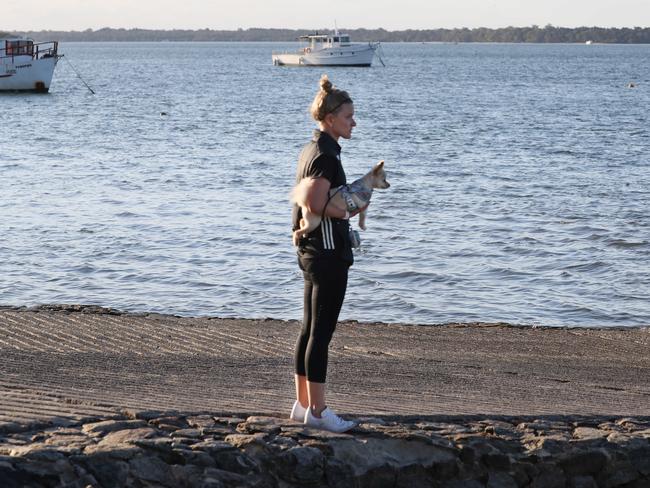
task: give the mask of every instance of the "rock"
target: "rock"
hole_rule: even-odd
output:
[[[106,488],[116,488],[125,486],[129,470],[129,466],[125,461],[117,460],[100,454],[96,456],[79,456],[75,460],[83,464],[87,470],[97,481],[100,486]]]
[[[47,462],[49,461],[21,459],[14,464],[15,468],[36,476],[46,478],[54,478],[58,479],[63,470],[70,467],[68,461],[64,459],[60,459],[54,462]]]
[[[650,429],[650,422],[644,421],[635,418],[625,417],[627,418],[622,418],[615,421],[614,423],[624,428],[630,432],[640,430]]]
[[[102,445],[98,444],[88,446],[83,450],[83,455],[92,456],[105,456],[116,459],[125,460],[129,460],[137,456],[143,452],[142,449],[134,445],[123,444],[119,445]]]
[[[452,481],[443,482],[441,486],[444,488],[485,488],[485,483],[482,483],[476,480],[450,480]]]
[[[501,453],[485,453],[481,458],[482,462],[489,468],[500,470],[506,470],[510,469],[511,462],[509,456]]]
[[[573,432],[573,437],[577,439],[585,440],[589,440],[602,439],[607,437],[611,433],[596,428],[586,427],[577,427]]]
[[[216,424],[211,427],[205,427],[201,428],[202,435],[206,436],[210,435],[211,436],[224,437],[228,435],[236,433],[236,427],[233,425]]]
[[[245,421],[246,420],[238,417],[213,417],[213,420],[217,423],[228,425],[235,426]]]
[[[633,448],[629,453],[628,457],[630,461],[636,470],[642,475],[646,477],[650,477],[650,445],[646,444],[647,445]]]
[[[360,425],[386,425],[386,421],[380,418],[376,417],[357,417],[356,420],[359,424]]]
[[[371,468],[359,476],[359,485],[363,487],[382,488],[391,488],[396,486],[397,482],[397,470],[394,465],[384,464],[386,465],[376,466]]]
[[[221,481],[217,479],[215,479],[211,477],[206,477],[201,484],[196,486],[200,486],[200,488],[225,488],[225,484]]]
[[[157,426],[162,429],[161,425],[170,426],[174,426],[175,430],[189,428],[189,425],[184,417],[176,415],[178,416],[170,416],[160,417],[153,419],[148,422],[151,424]]]
[[[227,471],[243,475],[248,475],[258,471],[258,467],[254,460],[246,454],[237,450],[229,450],[225,451],[221,451],[211,454],[216,463],[218,468]]]
[[[55,448],[59,451],[65,453],[73,453],[80,452],[85,447],[94,441],[85,435],[62,435],[56,434],[45,439],[44,444],[53,448]]]
[[[179,438],[196,439],[200,438],[202,434],[199,429],[179,429],[171,433],[171,438]]]
[[[56,449],[56,448],[43,443],[37,443],[28,445],[14,447],[9,454],[13,457],[21,457],[26,459],[49,462],[54,462],[58,460],[63,459],[64,455]]]
[[[568,486],[570,488],[598,488],[597,484],[593,477],[589,476],[579,476],[571,479]]]
[[[187,422],[190,427],[198,429],[202,429],[214,427],[216,423],[212,416],[207,415],[188,417],[186,417]]]
[[[148,449],[162,453],[170,453],[172,450],[174,441],[170,438],[156,438],[152,439],[145,439],[137,440],[133,441],[135,445],[144,449]]]
[[[269,434],[276,434],[280,432],[282,427],[286,425],[291,425],[295,423],[287,419],[280,419],[276,417],[269,417],[251,416],[244,422],[237,425],[237,431],[243,433],[252,433],[261,432]]]
[[[353,439],[329,441],[333,453],[332,457],[351,465],[355,476],[360,476],[376,467],[387,465],[399,467],[415,464],[420,464],[428,468],[434,467],[435,465],[456,462],[456,455],[449,450],[441,448],[417,441],[408,441],[392,439],[370,439],[362,440]]]
[[[526,436],[524,442],[524,446],[528,448],[528,450],[534,452],[538,457],[543,458],[562,453],[567,450],[567,441],[564,439],[556,437],[530,437]]]
[[[320,481],[324,474],[325,459],[322,452],[319,449],[311,447],[296,447],[288,450],[280,455],[280,461],[284,469],[280,470],[279,474],[283,479],[300,484],[311,483],[316,483]]]
[[[358,486],[355,482],[355,478],[351,466],[344,462],[333,458],[328,457],[325,467],[326,486],[330,488],[345,488]]]
[[[251,435],[241,434],[234,434],[228,435],[224,440],[237,448],[242,448],[247,446],[253,444],[263,445],[266,435],[261,433]]]
[[[566,484],[566,478],[562,469],[552,464],[543,464],[536,466],[537,474],[532,481],[529,488],[565,488]]]
[[[562,467],[568,476],[575,476],[594,475],[599,473],[606,465],[610,457],[602,450],[585,451],[572,452],[562,456],[559,459],[559,463]]]
[[[85,433],[92,435],[104,435],[108,433],[121,430],[142,428],[147,426],[146,422],[142,420],[110,420],[93,423],[85,424],[82,429]]]
[[[0,464],[0,479],[2,482],[2,488],[24,488],[29,486],[29,483],[33,481],[33,478],[23,471],[16,470],[13,466],[10,468],[5,467],[3,464]]]
[[[217,466],[215,461],[211,455],[202,451],[195,451],[184,449],[174,449],[173,452],[177,457],[175,458],[182,461],[174,463],[176,464],[193,465],[204,467],[215,467]]]
[[[112,432],[106,435],[100,442],[101,445],[116,445],[132,443],[138,440],[147,439],[157,436],[157,431],[149,427],[144,427],[142,428],[137,428],[125,430],[120,430]]]
[[[173,476],[170,468],[167,464],[157,457],[149,456],[142,456],[130,460],[129,463],[131,476],[137,479],[151,483],[156,483],[163,486],[173,486]]]
[[[170,468],[173,479],[173,486],[179,488],[193,488],[202,486],[204,468],[199,466],[187,465],[172,465]]]
[[[607,488],[627,486],[632,483],[639,480],[640,474],[634,467],[629,460],[621,460],[609,465],[605,471],[600,475],[596,477],[599,486],[602,486]]]
[[[430,471],[422,466],[418,464],[407,466],[396,472],[396,487],[399,488],[426,487],[436,486],[434,477]]]
[[[192,445],[189,447],[194,451],[203,451],[211,455],[220,452],[228,450],[233,450],[237,449],[230,443],[224,441],[212,440],[204,440],[206,441],[199,442]]]
[[[0,421],[0,434],[7,434],[20,432],[25,430],[26,426],[17,422]]]
[[[282,450],[291,449],[289,448],[295,447],[299,445],[297,441],[291,438],[282,436],[276,436],[269,444],[274,447],[278,447]]]
[[[506,439],[519,439],[521,436],[521,434],[516,427],[509,423],[505,422],[492,420],[489,420],[478,423],[484,426],[483,431],[488,435],[495,436]]]
[[[281,428],[281,436],[313,438],[323,440],[350,439],[355,437],[349,433],[337,433],[325,431],[304,426],[305,425],[298,425],[294,426],[286,425]]]
[[[646,439],[650,439],[650,429],[644,429],[646,430],[641,430],[635,431],[631,433],[631,437],[637,437]]]
[[[487,483],[486,488],[518,488],[518,485],[514,479],[508,473],[500,472],[495,473],[490,473],[488,479]]]
[[[247,477],[239,474],[215,468],[206,468],[203,474],[204,478],[205,476],[204,487],[208,481],[211,487],[223,487],[227,486],[238,487],[243,487],[250,486],[247,481]],[[216,482],[217,484],[212,484]]]
[[[427,430],[436,431],[437,434],[442,435],[455,435],[467,433],[471,432],[471,429],[467,426],[447,423],[435,422],[421,422],[416,424],[417,428],[423,430]]]

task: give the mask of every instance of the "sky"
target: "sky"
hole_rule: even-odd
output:
[[[525,26],[551,24],[564,27],[595,26],[608,27],[650,27],[650,0],[351,0],[308,1],[286,0],[9,0],[2,0],[2,11],[0,15],[0,30],[14,31],[35,30],[95,30],[103,27],[161,29],[204,29],[229,30],[254,27],[271,28],[333,28],[335,23],[341,28],[383,28],[389,30],[420,29]]]

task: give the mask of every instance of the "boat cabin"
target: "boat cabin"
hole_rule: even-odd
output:
[[[55,41],[36,43],[31,39],[27,38],[7,38],[5,39],[0,39],[0,64],[13,63],[15,57],[24,56],[28,56],[33,59],[38,59],[57,56],[58,42]]]
[[[335,47],[348,46],[351,44],[349,35],[342,34],[326,35],[317,35],[310,35],[300,36],[299,40],[305,41],[309,43],[309,47],[312,51]]]

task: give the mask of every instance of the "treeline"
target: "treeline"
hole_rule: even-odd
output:
[[[524,43],[582,43],[589,41],[596,43],[642,44],[650,43],[650,27],[618,28],[588,27],[568,28],[549,25],[543,27],[535,26],[528,27],[509,27],[496,29],[478,28],[435,29],[390,31],[383,29],[340,29],[340,31],[350,34],[353,41],[412,42],[501,42]],[[104,28],[96,30],[89,29],[82,31],[48,31],[14,32],[14,34],[23,35],[39,40],[80,41],[270,41],[286,42],[293,41],[299,36],[316,32],[331,33],[330,29],[310,30],[253,28],[233,30],[213,30],[209,29],[191,30],[161,30]]]

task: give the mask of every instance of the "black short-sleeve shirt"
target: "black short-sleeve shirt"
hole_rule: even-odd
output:
[[[340,156],[341,147],[329,134],[316,129],[311,140],[302,150],[299,158],[296,179],[296,185],[304,178],[326,178],[331,184],[332,189],[346,184],[346,177],[341,163]],[[348,220],[327,217],[322,220],[321,225],[300,241],[298,253],[304,258],[327,258],[338,257],[352,265],[353,257],[349,236],[349,224]],[[302,217],[301,207],[294,205],[292,213],[293,230],[299,228],[299,222]]]

